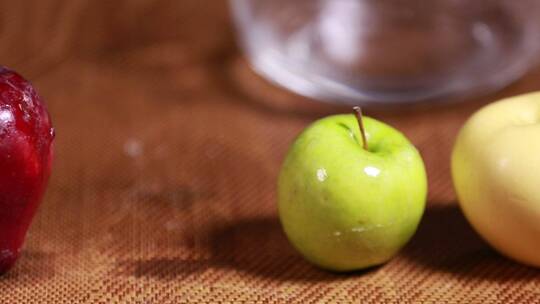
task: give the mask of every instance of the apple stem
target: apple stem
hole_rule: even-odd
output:
[[[360,106],[356,106],[352,108],[355,111],[362,139],[363,147],[367,152],[368,148],[368,144],[366,136],[365,129],[363,123],[363,116],[362,111]]]

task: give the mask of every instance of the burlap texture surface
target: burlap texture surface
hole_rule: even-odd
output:
[[[430,188],[428,206],[423,222],[411,243],[390,263],[368,271],[339,275],[317,270],[297,255],[282,233],[276,213],[276,180],[282,159],[295,136],[314,119],[350,109],[320,105],[277,89],[251,72],[236,48],[225,2],[189,0],[151,1],[126,1],[38,0],[0,2],[0,61],[30,78],[48,103],[57,131],[55,166],[47,195],[31,227],[23,254],[16,267],[0,279],[0,303],[138,303],[142,304],[191,303],[540,303],[540,272],[503,258],[487,246],[470,228],[456,205],[449,172],[449,157],[454,138],[464,120],[480,106],[502,97],[540,89],[540,69],[536,69],[504,91],[454,105],[403,109],[398,111],[366,110],[367,114],[383,120],[403,131],[420,150],[426,162]]]

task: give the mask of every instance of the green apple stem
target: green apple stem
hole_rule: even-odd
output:
[[[356,106],[352,109],[355,111],[362,139],[363,148],[367,151],[368,149],[368,144],[366,136],[365,129],[363,123],[363,116],[361,108],[362,107]]]

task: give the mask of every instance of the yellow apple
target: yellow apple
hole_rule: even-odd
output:
[[[479,234],[490,244],[503,254],[525,264],[540,267],[540,93],[531,93],[493,103],[481,109],[470,118],[459,133],[452,155],[452,173],[454,184],[461,207],[466,217]]]

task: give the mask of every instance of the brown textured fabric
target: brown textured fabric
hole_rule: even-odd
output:
[[[297,133],[315,118],[350,109],[321,105],[275,88],[251,72],[235,47],[225,1],[206,0],[131,1],[36,0],[32,1],[0,1],[0,61],[30,78],[48,103],[57,131],[54,171],[46,197],[34,221],[21,259],[11,272],[0,278],[0,303],[426,303],[540,303],[540,272],[501,257],[475,235],[457,208],[449,174],[449,156],[454,137],[463,121],[483,104],[502,97],[540,89],[540,68],[500,93],[447,106],[411,108],[392,111],[366,110],[367,114],[383,120],[402,130],[419,148],[426,162],[430,187],[428,207],[423,222],[411,243],[391,263],[368,271],[338,275],[315,269],[295,253],[281,231],[276,214],[276,179],[285,151]]]

